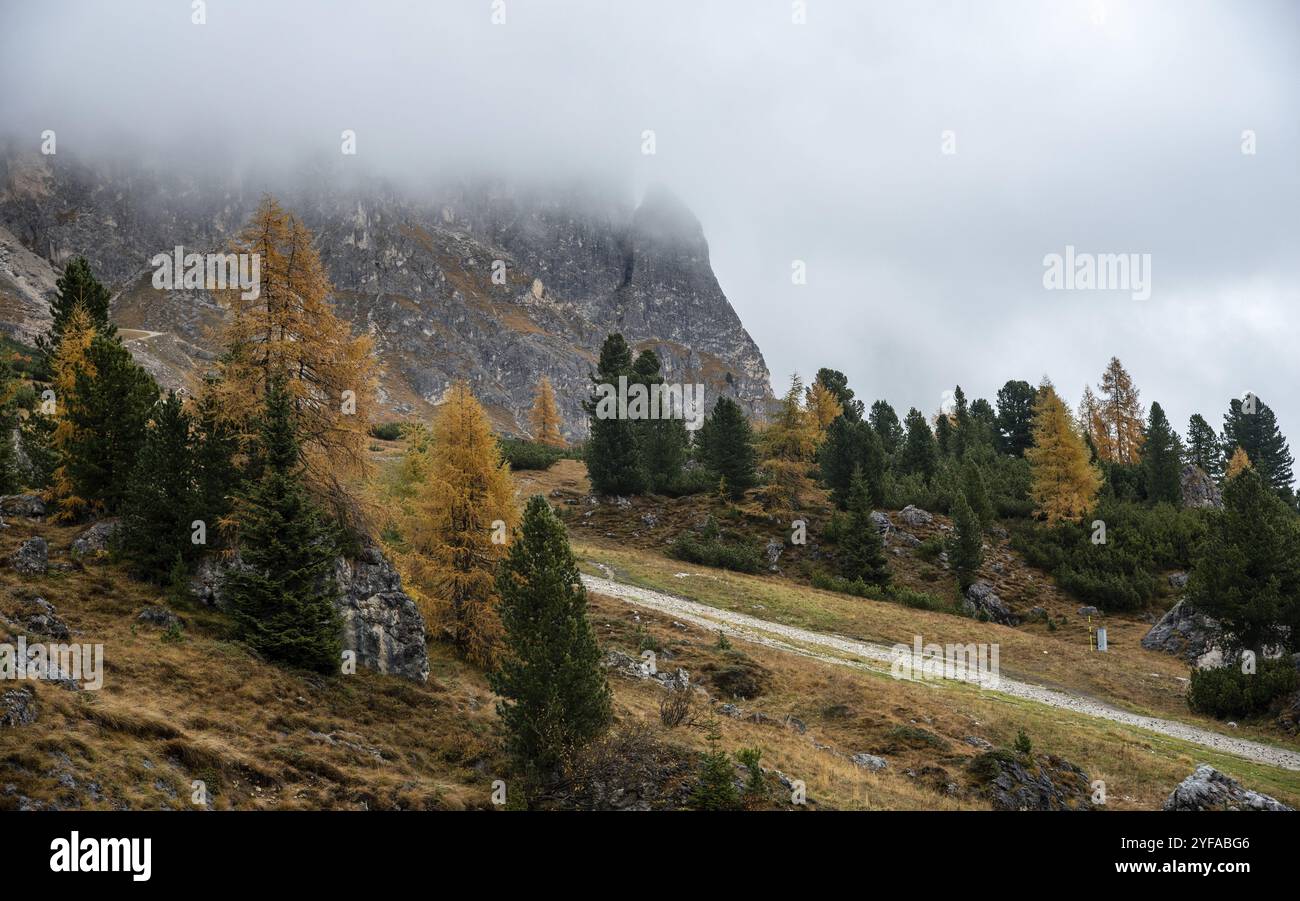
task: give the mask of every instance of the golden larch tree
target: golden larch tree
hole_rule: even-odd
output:
[[[1133,464],[1140,462],[1142,445],[1145,439],[1145,413],[1139,401],[1139,392],[1119,360],[1113,357],[1103,373],[1099,388],[1101,396],[1097,402],[1097,427],[1100,434],[1094,437],[1099,457],[1110,462]]]
[[[835,394],[824,385],[821,381],[817,380],[807,389],[805,404],[808,413],[817,427],[819,443],[824,436],[827,429],[835,418],[843,413],[843,408]]]
[[[405,579],[433,632],[443,634],[470,661],[485,668],[493,666],[501,633],[494,570],[508,549],[506,539],[519,520],[514,484],[484,411],[465,383],[459,381],[451,388],[436,413],[427,444],[408,451],[407,474],[416,481],[400,517],[400,529],[405,550],[400,557]]]
[[[530,414],[530,422],[534,440],[553,447],[564,447],[566,443],[561,433],[561,420],[556,403],[553,388],[549,378],[543,377],[536,389]]]
[[[272,378],[282,377],[294,403],[308,486],[343,518],[353,515],[347,484],[359,482],[368,472],[367,419],[373,407],[375,382],[369,336],[352,336],[349,324],[337,316],[329,300],[333,290],[309,230],[268,195],[233,242],[231,252],[259,255],[259,274],[256,297],[246,297],[239,286],[220,293],[230,312],[221,342],[226,352],[219,364],[220,378],[212,383],[214,409],[219,417],[235,427],[244,445],[254,440],[257,416]]]
[[[1238,446],[1235,450],[1227,465],[1225,472],[1225,478],[1230,479],[1247,469],[1252,467],[1251,461],[1242,447]]]
[[[76,378],[79,371],[89,378],[95,378],[96,370],[89,360],[89,351],[96,332],[92,318],[84,306],[76,304],[64,325],[61,339],[51,365],[55,405],[55,424],[50,440],[59,462],[52,474],[52,483],[46,497],[57,510],[56,518],[61,521],[74,521],[82,518],[89,510],[88,502],[76,494],[67,470],[68,449],[74,442],[73,426],[70,416],[69,404],[74,402]]]
[[[785,510],[797,507],[801,495],[810,484],[806,472],[815,458],[819,431],[815,418],[803,405],[805,391],[800,377],[796,374],[791,377],[791,385],[774,416],[759,434],[758,441],[763,458],[760,467],[767,477],[762,493],[763,501],[768,507]]]
[[[1088,448],[1075,429],[1068,408],[1051,387],[1043,385],[1034,404],[1033,446],[1024,453],[1031,466],[1031,496],[1037,509],[1051,525],[1064,520],[1077,521],[1092,509],[1102,482],[1102,475],[1097,466],[1091,462]]]

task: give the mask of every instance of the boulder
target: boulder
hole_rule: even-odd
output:
[[[974,757],[968,766],[977,794],[987,799],[997,810],[1092,810],[1088,776],[1077,766],[1053,755],[1023,756],[1004,750],[992,750]]]
[[[913,505],[908,505],[900,511],[897,515],[898,520],[907,526],[914,527],[931,524],[933,521],[933,515],[926,511]]]
[[[1221,491],[1210,476],[1194,464],[1185,464],[1181,470],[1180,479],[1183,506],[1191,508],[1219,508],[1223,507]]]
[[[1161,808],[1166,811],[1249,810],[1291,811],[1295,809],[1269,796],[1246,789],[1234,780],[1207,764],[1201,764],[1196,767],[1195,771],[1175,788]]]
[[[418,681],[426,681],[429,669],[424,621],[414,601],[402,590],[400,575],[378,548],[371,545],[364,548],[354,561],[341,557],[335,560],[335,576],[339,593],[337,605],[343,627],[343,650],[355,652],[358,665],[377,672],[401,676]],[[229,559],[210,553],[201,560],[190,583],[190,591],[200,602],[225,610],[229,608],[222,586],[227,571],[244,565],[237,554]]]
[[[1178,571],[1168,574],[1168,583],[1170,587],[1176,590],[1182,590],[1186,588],[1189,577],[1187,572]]]
[[[164,629],[177,628],[183,626],[183,620],[173,612],[164,607],[155,605],[150,605],[145,607],[137,617],[138,621]]]
[[[851,762],[856,766],[873,771],[878,771],[887,767],[887,761],[883,758],[879,756],[866,753],[857,753],[850,757]]]
[[[1213,649],[1218,639],[1220,629],[1216,620],[1198,613],[1185,598],[1175,604],[1148,632],[1141,641],[1142,647],[1179,656],[1189,662],[1194,662]]]
[[[37,597],[24,603],[17,611],[14,622],[21,629],[27,632],[60,640],[69,639],[71,632],[67,625],[59,618],[54,607],[43,598]]]
[[[14,516],[19,516],[31,519],[42,519],[46,513],[45,501],[37,494],[0,495],[0,514]]]
[[[109,549],[109,545],[119,529],[120,519],[113,518],[99,521],[94,524],[75,539],[71,546],[71,555],[76,559],[106,553]]]
[[[48,569],[48,545],[44,538],[37,536],[26,540],[11,557],[11,563],[17,572],[24,575],[44,575]]]
[[[784,549],[784,543],[774,538],[769,540],[765,548],[765,555],[769,570],[773,572],[779,572],[778,563]]]
[[[1101,611],[1095,606],[1088,605],[1079,608],[1077,612],[1079,616],[1088,617],[1097,617],[1101,615]]]
[[[8,689],[0,694],[0,727],[14,727],[27,725],[35,721],[37,717],[37,709],[34,693],[28,688]]]
[[[340,590],[339,610],[343,625],[343,648],[356,652],[358,664],[377,672],[395,675],[422,682],[427,680],[429,669],[424,621],[414,601],[402,590],[400,574],[374,545],[365,548],[355,562],[340,558],[336,562],[336,579]]]
[[[1010,610],[996,593],[990,583],[980,579],[967,588],[963,601],[963,610],[972,617],[979,617],[981,613],[990,621],[1005,625],[1016,625],[1020,619]]]
[[[885,535],[894,528],[893,524],[887,514],[880,511],[872,511],[869,516],[869,520],[878,533]]]

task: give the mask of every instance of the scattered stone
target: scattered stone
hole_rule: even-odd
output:
[[[45,516],[46,510],[44,500],[37,494],[0,495],[0,514],[39,520]]]
[[[1182,490],[1183,506],[1190,508],[1222,508],[1223,504],[1221,491],[1210,476],[1194,464],[1185,464],[1180,472],[1180,482]]]
[[[1001,624],[1015,626],[1020,619],[1010,610],[996,593],[990,583],[980,579],[967,588],[963,601],[963,610],[972,617],[978,617],[981,613],[990,621]]]
[[[853,764],[859,767],[873,771],[878,771],[887,767],[887,761],[883,758],[879,756],[866,753],[858,753],[853,755],[849,758]]]
[[[155,605],[150,605],[145,607],[137,617],[137,620],[164,629],[179,628],[185,623],[182,619],[171,611],[164,607]]]
[[[1049,616],[1048,612],[1043,606],[1035,606],[1028,611],[1027,618],[1031,621],[1046,621]]]
[[[17,572],[24,575],[44,575],[48,569],[48,545],[44,538],[36,536],[25,541],[11,557],[11,563]]]
[[[1084,606],[1078,609],[1078,615],[1086,617],[1099,616],[1101,615],[1101,611],[1095,606],[1087,605],[1089,606]]]
[[[1216,646],[1220,630],[1219,624],[1214,619],[1198,613],[1185,598],[1175,604],[1148,632],[1141,641],[1141,647],[1176,655],[1189,662],[1197,661]]]
[[[992,750],[994,746],[992,743],[978,736],[966,736],[962,740],[973,747],[983,750]]]
[[[655,527],[658,523],[658,518],[654,513],[648,512],[643,514],[641,518],[642,522],[648,527]]]
[[[71,546],[71,555],[75,559],[107,553],[111,542],[119,529],[120,519],[113,518],[99,521],[94,524],[75,539]]]
[[[15,616],[15,624],[28,632],[51,637],[58,640],[65,640],[70,637],[71,631],[57,614],[55,608],[43,598],[37,597],[27,601],[20,607]]]
[[[784,550],[784,543],[774,538],[768,541],[765,550],[765,554],[769,570],[773,572],[779,572],[778,562]]]
[[[785,725],[801,735],[806,733],[806,724],[800,719],[791,715],[787,715],[785,719]]]
[[[1252,810],[1290,811],[1294,809],[1269,796],[1246,789],[1234,780],[1207,764],[1199,764],[1193,773],[1177,786],[1161,807],[1164,811]]]
[[[967,767],[974,781],[977,794],[989,800],[994,808],[1000,810],[1092,810],[1088,777],[1080,768],[1054,755],[1038,755],[1032,759],[1006,750],[992,750],[976,756]]]
[[[897,514],[898,520],[908,526],[915,527],[932,524],[933,520],[933,515],[926,511],[913,505],[908,505]]]
[[[922,542],[915,536],[907,531],[899,530],[895,530],[889,533],[889,539],[891,542],[896,541],[904,546],[914,548],[919,546]]]
[[[1188,573],[1179,571],[1170,573],[1168,577],[1168,582],[1171,588],[1178,590],[1182,590],[1186,588],[1189,578]]]
[[[651,672],[651,665],[649,661],[639,660],[623,652],[611,649],[607,652],[602,660],[602,665],[629,677],[644,680],[653,680],[666,690],[685,690],[690,688],[690,675],[686,670],[679,668],[672,673],[660,671]]]
[[[27,725],[35,721],[37,717],[37,710],[34,693],[29,688],[8,689],[0,695],[0,727],[15,727]]]

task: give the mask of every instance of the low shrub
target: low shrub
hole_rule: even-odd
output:
[[[1275,700],[1295,691],[1299,680],[1296,669],[1289,656],[1276,660],[1264,660],[1255,673],[1243,673],[1239,666],[1226,666],[1193,671],[1187,697],[1189,708],[1196,712],[1219,718],[1251,716],[1265,712]]]

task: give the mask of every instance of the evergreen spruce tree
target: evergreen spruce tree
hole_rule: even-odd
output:
[[[1211,515],[1208,535],[1196,554],[1186,597],[1196,610],[1219,621],[1229,647],[1254,651],[1262,662],[1264,648],[1279,646],[1293,652],[1300,651],[1300,522],[1264,480],[1248,466],[1227,480],[1223,493],[1223,509]]]
[[[1028,382],[1020,380],[1009,380],[998,390],[996,398],[997,409],[996,426],[999,448],[1002,452],[1016,456],[1023,456],[1025,451],[1032,446],[1033,405],[1036,397],[1036,390]]]
[[[859,466],[852,475],[847,507],[848,515],[837,553],[840,573],[846,579],[852,581],[860,580],[866,583],[883,586],[889,582],[890,576],[881,536],[871,519],[872,503],[867,483]]]
[[[193,561],[203,546],[193,544],[191,525],[197,513],[197,497],[190,417],[173,391],[156,406],[128,487],[124,503],[120,538],[123,553],[130,559],[137,575],[157,583],[163,582],[179,560],[183,566]]]
[[[149,417],[158,397],[158,388],[152,377],[134,361],[130,353],[116,337],[95,334],[89,345],[85,365],[76,369],[71,395],[63,397],[64,415],[68,429],[66,439],[60,447],[62,468],[75,496],[85,502],[93,512],[118,513],[145,437]]]
[[[217,532],[232,511],[233,498],[240,491],[241,475],[236,459],[239,449],[238,436],[230,422],[219,414],[212,392],[205,387],[197,402],[193,425],[193,463],[196,488],[195,518],[203,521],[207,527],[209,545],[216,543]]]
[[[886,460],[880,437],[868,422],[851,420],[841,416],[831,423],[826,438],[818,452],[818,459],[823,483],[831,490],[832,498],[840,509],[847,509],[854,475],[859,472],[868,487],[871,502],[883,505],[884,479]]]
[[[966,397],[961,386],[957,384],[954,391],[954,408],[952,416],[952,432],[949,442],[949,449],[952,455],[959,459],[963,458],[967,449],[971,442],[971,424],[970,413]]]
[[[633,419],[633,430],[637,445],[637,455],[641,462],[647,489],[652,492],[662,492],[676,481],[680,476],[689,443],[684,417],[684,409],[668,410],[661,403],[659,408],[650,410],[647,418]],[[660,359],[652,350],[646,349],[639,355],[633,365],[630,382],[646,386],[648,398],[651,386],[664,384]]]
[[[973,461],[967,460],[962,467],[962,492],[967,502],[979,521],[981,529],[987,529],[994,523],[996,516],[981,470]]]
[[[1165,502],[1179,506],[1182,500],[1181,481],[1181,446],[1178,436],[1173,430],[1160,404],[1153,402],[1151,406],[1143,446],[1142,466],[1147,496],[1152,502]]]
[[[906,430],[906,437],[900,461],[900,468],[904,474],[920,475],[929,480],[936,471],[938,451],[935,437],[924,417],[917,409],[911,408],[905,418]]]
[[[239,498],[241,566],[230,569],[222,586],[229,599],[238,637],[271,660],[316,672],[331,673],[338,671],[341,653],[341,625],[335,604],[338,590],[334,577],[335,535],[305,490],[293,405],[282,380],[273,380],[267,393],[260,432],[261,475]]]
[[[611,415],[609,403],[599,404],[600,395],[595,393],[587,405],[591,434],[585,448],[585,457],[593,493],[608,495],[625,495],[640,494],[645,488],[646,478],[638,450],[633,422],[617,415],[616,409]],[[593,386],[608,385],[617,390],[620,376],[631,377],[632,360],[629,348],[620,334],[610,334],[602,345],[596,373],[592,376]]]
[[[885,453],[892,458],[902,448],[905,436],[902,425],[895,411],[889,403],[882,399],[874,402],[870,410],[868,420],[880,439]]]
[[[1222,444],[1211,426],[1200,414],[1193,414],[1189,421],[1187,436],[1187,462],[1197,466],[1204,472],[1217,481],[1222,478],[1224,470],[1224,460]]]
[[[725,481],[726,488],[732,498],[738,500],[757,483],[756,454],[751,427],[740,406],[729,397],[721,396],[717,401],[701,432],[708,431],[701,443],[701,456],[709,471]]]
[[[1248,397],[1247,402],[1234,398],[1224,418],[1223,445],[1225,457],[1230,457],[1237,447],[1243,450],[1261,479],[1284,499],[1290,499],[1294,459],[1290,453],[1288,444],[1278,427],[1275,414],[1270,407],[1258,398]]]
[[[954,436],[955,429],[950,415],[942,411],[936,415],[934,433],[939,456],[949,456],[953,454],[956,448],[956,442]]]
[[[611,694],[600,666],[600,650],[588,619],[586,596],[564,527],[543,497],[535,494],[527,503],[520,529],[498,571],[497,585],[504,636],[504,651],[499,668],[488,676],[492,689],[504,699],[496,707],[507,732],[509,752],[532,774],[550,774],[577,750],[603,732],[611,721]]]
[[[950,564],[963,590],[974,582],[976,573],[983,561],[982,542],[982,532],[979,520],[963,493],[958,492],[953,509],[954,535],[949,541],[947,551]]]
[[[970,435],[967,441],[967,453],[973,450],[985,455],[995,450],[997,446],[997,430],[996,415],[992,407],[986,399],[978,398],[970,404]]]
[[[77,257],[67,261],[63,274],[56,281],[56,294],[50,305],[52,322],[46,334],[37,338],[37,345],[47,361],[51,361],[62,339],[63,332],[74,309],[79,306],[89,315],[91,327],[100,334],[110,338],[115,335],[116,330],[109,320],[110,291],[94,277],[87,260],[83,257]]]
[[[735,774],[731,758],[720,746],[721,734],[715,722],[710,722],[707,738],[710,749],[702,755],[700,778],[692,794],[691,805],[694,810],[717,811],[737,810],[740,806],[740,798],[735,786]]]

